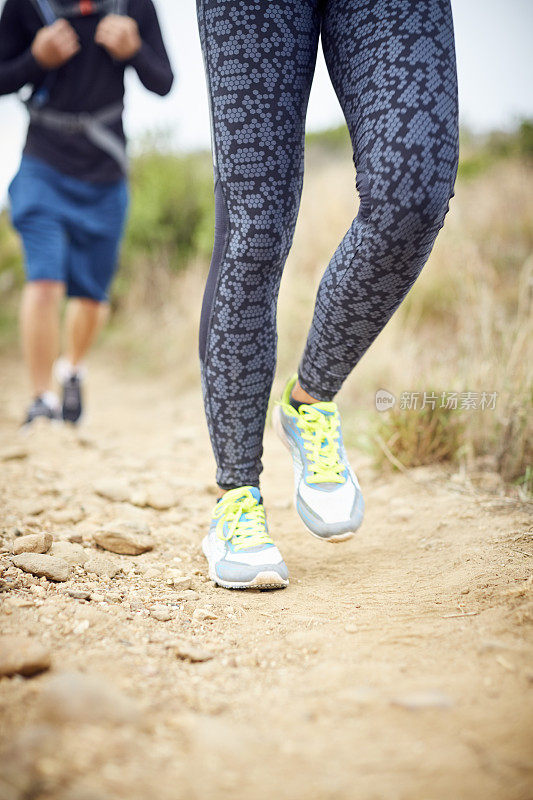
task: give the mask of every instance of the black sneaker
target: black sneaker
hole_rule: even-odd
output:
[[[62,418],[61,413],[59,408],[54,408],[45,401],[42,396],[37,396],[28,410],[23,426],[24,427],[31,425],[36,419],[40,418],[47,419],[51,421],[60,421]]]
[[[72,424],[78,424],[81,419],[83,410],[82,401],[82,397],[81,380],[79,374],[74,374],[62,383],[63,391],[62,416],[63,420]]]

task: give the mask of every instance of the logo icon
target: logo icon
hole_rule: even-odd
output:
[[[375,405],[378,412],[383,412],[389,410],[395,406],[396,400],[395,395],[388,391],[384,389],[379,389],[375,395]]]

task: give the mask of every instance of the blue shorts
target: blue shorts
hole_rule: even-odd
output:
[[[26,273],[28,281],[47,280],[64,282],[68,296],[89,298],[99,301],[106,301],[109,287],[116,270],[119,250],[128,208],[128,188],[125,180],[107,184],[96,184],[83,181],[61,173],[44,162],[33,157],[23,156],[20,168],[9,189],[12,223],[21,236],[25,253]]]

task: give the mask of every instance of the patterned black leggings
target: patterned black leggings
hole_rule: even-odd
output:
[[[305,117],[320,36],[330,76],[344,113],[352,141],[360,202],[359,212],[327,267],[319,288],[313,321],[298,374],[303,388],[317,399],[331,400],[402,301],[423,268],[445,216],[455,180],[458,149],[457,92],[453,29],[450,0],[198,0],[198,16],[211,102],[216,206],[215,246],[203,304],[200,332],[200,351],[205,408],[218,469],[217,481],[223,488],[258,483],[261,465],[263,431],[276,360],[276,308],[280,280],[293,235],[302,187]]]

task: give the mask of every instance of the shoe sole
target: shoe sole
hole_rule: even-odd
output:
[[[293,498],[294,506],[302,522],[311,535],[323,542],[336,543],[344,542],[353,537],[357,529],[353,531],[349,531],[341,534],[334,534],[330,536],[323,536],[312,530],[300,513],[298,507],[298,499],[295,487]],[[274,429],[281,441],[289,452],[293,461],[293,470],[294,468],[294,462],[293,449],[283,427],[281,416],[281,408],[277,405],[273,411],[272,417]]]
[[[37,417],[33,420],[22,424],[18,429],[18,434],[23,437],[27,436],[38,427],[46,424],[58,428],[64,424],[62,419],[52,419],[45,417]]]
[[[231,582],[225,581],[218,576],[212,565],[208,554],[207,537],[202,540],[202,550],[208,563],[210,579],[216,584],[226,589],[246,589],[273,590],[286,588],[289,584],[289,579],[283,579],[276,571],[265,571],[257,574],[252,581],[244,582]]]
[[[39,417],[28,423],[24,423],[19,427],[18,432],[20,436],[25,437],[29,436],[37,427],[46,423],[58,429],[64,426],[69,426],[74,429],[79,429],[86,426],[88,421],[87,415],[84,412],[77,422],[74,423],[64,419],[51,419],[43,417]],[[44,420],[44,422],[39,422],[39,420]]]
[[[87,420],[87,415],[83,411],[79,418],[74,421],[67,418],[63,417],[61,421],[65,424],[76,428],[86,424]]]

